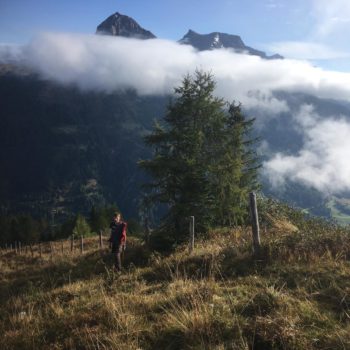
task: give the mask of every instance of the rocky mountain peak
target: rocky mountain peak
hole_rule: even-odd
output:
[[[237,49],[241,49],[244,50],[245,46],[242,40],[239,36],[235,35],[231,35],[223,33],[218,32],[214,32],[207,34],[200,34],[190,29],[185,35],[179,42],[183,44],[189,44],[201,51],[206,50],[225,47],[229,47]]]
[[[110,16],[105,20],[97,27],[96,34],[118,36],[142,39],[148,39],[157,38],[154,34],[147,30],[141,27],[135,20],[130,17],[123,15],[118,12]]]

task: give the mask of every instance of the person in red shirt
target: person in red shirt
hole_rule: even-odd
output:
[[[121,264],[121,253],[125,250],[126,246],[126,237],[127,223],[121,220],[121,214],[118,212],[116,212],[110,225],[111,233],[109,241],[112,247],[112,253],[115,258],[115,269],[120,273],[122,267]]]

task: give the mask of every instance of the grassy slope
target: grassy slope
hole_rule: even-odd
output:
[[[208,240],[198,242],[194,253],[189,255],[185,246],[166,257],[148,253],[138,240],[131,240],[125,258],[126,271],[118,277],[110,268],[111,263],[108,251],[98,252],[96,239],[90,239],[85,255],[56,254],[52,259],[48,253],[40,259],[37,253],[17,256],[9,252],[2,252],[0,263],[0,335],[0,349],[350,349],[350,235],[345,229],[323,225],[313,222],[300,224],[298,228],[289,222],[271,219],[267,231],[261,235],[264,244],[260,259],[253,260],[250,250],[250,228],[215,231]]]

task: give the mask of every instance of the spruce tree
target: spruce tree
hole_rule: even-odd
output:
[[[142,167],[151,173],[154,181],[147,185],[151,192],[151,197],[153,201],[167,204],[170,208],[165,222],[168,230],[180,233],[186,229],[184,218],[193,215],[200,219],[199,223],[203,226],[210,224],[211,217],[210,212],[210,199],[208,179],[206,172],[206,166],[203,161],[203,151],[206,145],[206,135],[214,127],[215,119],[223,119],[222,109],[224,102],[220,99],[213,97],[215,85],[210,74],[197,72],[194,77],[186,76],[181,86],[175,89],[177,100],[169,105],[167,114],[164,119],[164,124],[156,124],[153,133],[146,137],[146,143],[154,148],[155,153],[153,159],[140,162]]]
[[[210,171],[213,178],[212,184],[214,193],[216,193],[215,200],[215,215],[217,224],[230,226],[244,223],[247,216],[247,204],[248,192],[259,189],[258,178],[258,170],[260,166],[254,147],[258,139],[251,137],[254,119],[247,120],[242,112],[241,105],[233,102],[228,107],[224,127],[221,131],[219,153],[212,165]]]
[[[91,232],[91,229],[85,218],[82,215],[78,214],[75,221],[75,225],[72,233],[76,236],[74,237],[89,236]]]
[[[247,137],[252,121],[246,121],[240,111],[240,106],[230,105],[228,109],[225,101],[214,96],[215,83],[211,74],[200,71],[196,71],[193,77],[189,75],[184,78],[181,86],[175,89],[176,98],[168,107],[168,111],[162,123],[156,123],[153,132],[145,138],[145,142],[154,149],[153,159],[140,161],[140,165],[151,174],[153,181],[146,185],[149,197],[153,202],[166,204],[168,208],[168,213],[163,223],[168,233],[175,233],[178,238],[185,237],[187,233],[187,218],[192,215],[196,216],[197,230],[204,230],[213,225],[223,225],[237,223],[242,215],[243,207],[243,198],[248,190],[253,187],[252,182],[255,178],[252,165],[256,160],[248,150],[251,142]]]

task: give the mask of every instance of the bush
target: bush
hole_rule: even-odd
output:
[[[78,214],[76,218],[75,225],[72,232],[76,237],[87,236],[91,235],[91,229],[85,218],[82,215]]]

